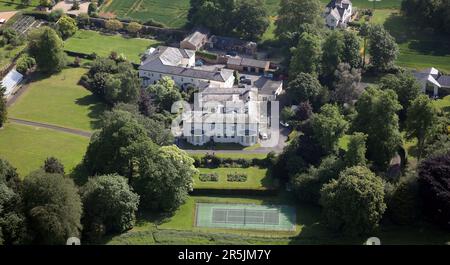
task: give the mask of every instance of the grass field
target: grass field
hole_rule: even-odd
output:
[[[61,160],[65,167],[67,173],[80,162],[86,150],[89,140],[88,138],[55,131],[51,130],[22,125],[7,123],[3,129],[0,129],[0,156],[10,162],[13,166],[17,168],[21,177],[25,176],[30,172],[37,169],[42,166],[45,159],[50,156],[54,156]]]
[[[19,0],[0,0],[0,12],[9,11],[28,10],[34,9],[39,3],[39,0],[32,0],[30,5],[25,5],[21,4]]]
[[[246,159],[263,159],[267,157],[267,154],[259,153],[224,153],[211,151],[210,154],[215,153],[213,154],[220,158],[226,158],[237,159],[241,158]],[[196,157],[200,158],[204,156],[204,154],[203,154],[194,153],[189,155],[192,157]]]
[[[267,169],[263,169],[255,167],[251,167],[247,168],[216,168],[212,169],[206,168],[199,168],[200,174],[206,174],[217,173],[219,176],[219,182],[203,182],[199,180],[199,176],[194,176],[194,189],[200,189],[204,188],[213,189],[248,189],[263,190],[268,188],[272,188],[275,186],[274,181],[268,174]],[[231,173],[242,173],[247,174],[247,182],[227,182],[227,174]]]
[[[375,13],[371,23],[381,24],[395,37],[400,49],[400,54],[397,61],[397,65],[413,69],[423,69],[431,67],[435,67],[442,71],[450,72],[450,39],[435,33],[415,27],[414,21],[410,21],[406,18],[399,14],[398,10],[388,9],[375,10]]]
[[[105,35],[95,31],[79,30],[76,34],[65,42],[65,50],[70,51],[88,54],[95,53],[100,56],[105,57],[109,56],[112,51],[119,53],[123,53],[127,58],[129,60],[135,63],[140,63],[140,54],[143,54],[148,47],[158,45],[159,42],[147,39],[139,39],[135,38],[129,39],[125,38],[120,35]]]
[[[189,0],[173,0],[169,1],[159,0],[111,0],[102,7],[102,12],[115,14],[118,18],[126,18],[139,20],[145,22],[151,19],[164,24],[166,27],[179,28],[184,26],[187,20],[187,16],[189,9]],[[264,0],[268,12],[270,16],[276,16],[279,9],[279,4],[280,0]],[[400,7],[401,0],[383,0],[380,2],[376,2],[376,8],[396,8]],[[373,8],[373,3],[366,0],[353,0],[353,5],[360,8]],[[320,0],[324,5],[328,4],[330,0]]]
[[[28,89],[9,110],[9,116],[16,118],[45,123],[88,131],[95,129],[99,116],[105,109],[105,105],[99,102],[98,98],[85,88],[77,84],[81,77],[87,70],[82,68],[64,69],[59,74],[31,83]]]

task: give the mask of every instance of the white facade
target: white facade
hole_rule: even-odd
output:
[[[325,16],[326,24],[328,27],[333,29],[339,27],[346,27],[347,23],[351,21],[352,11],[352,4],[350,0],[332,0],[325,9]]]

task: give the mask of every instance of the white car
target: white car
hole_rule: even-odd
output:
[[[264,140],[268,140],[268,136],[267,133],[263,132],[261,132],[259,133],[260,139]]]

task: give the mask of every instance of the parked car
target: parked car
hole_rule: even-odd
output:
[[[268,137],[267,133],[263,132],[260,132],[259,135],[260,139],[265,140],[269,139],[268,138]]]

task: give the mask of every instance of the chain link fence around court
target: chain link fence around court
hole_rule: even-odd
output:
[[[200,227],[219,228],[241,229],[248,230],[295,231],[296,217],[296,212],[294,207],[283,205],[266,205],[244,204],[229,204],[207,203],[196,203],[196,226]]]

